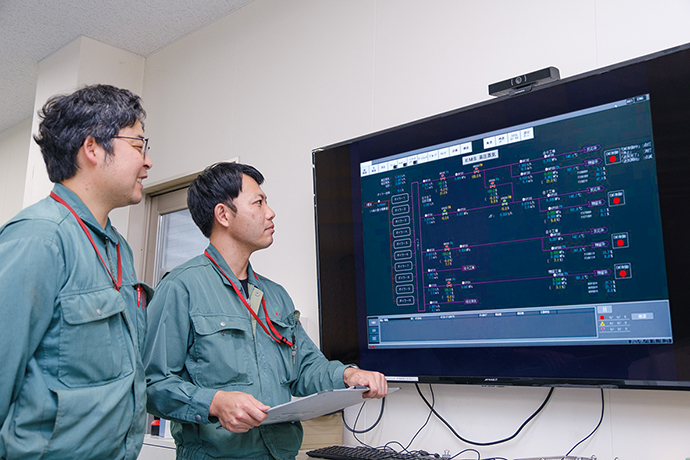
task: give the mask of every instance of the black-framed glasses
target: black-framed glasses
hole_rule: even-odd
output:
[[[138,137],[122,136],[117,135],[112,137],[115,138],[141,140],[143,143],[140,148],[140,151],[145,159],[148,148],[149,138]],[[135,147],[136,149],[136,146],[132,146]]]

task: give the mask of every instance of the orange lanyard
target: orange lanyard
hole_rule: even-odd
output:
[[[87,227],[83,221],[71,207],[61,198],[52,191],[49,196],[66,207],[71,212],[78,222],[90,241],[96,253],[114,284],[114,288],[119,292],[122,284],[122,268],[119,241],[116,246],[117,250],[117,263],[118,279],[116,281],[102,257],[96,246],[96,245]]]
[[[206,250],[205,253],[206,256],[218,269],[222,274],[230,283],[236,293],[247,309],[268,335],[277,342],[282,343],[290,347],[293,347],[293,342],[291,342],[284,337],[276,330],[271,321],[267,312],[265,298],[262,298],[262,303],[266,320],[273,334],[269,330],[266,326],[254,311],[240,291],[218,264]],[[255,273],[255,277],[258,281],[258,278]]]

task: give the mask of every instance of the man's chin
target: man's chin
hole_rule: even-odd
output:
[[[134,194],[134,195],[130,197],[128,201],[126,203],[124,202],[119,206],[117,207],[125,207],[127,206],[139,204],[142,200],[144,195],[140,194]]]
[[[140,196],[138,198],[134,196],[126,206],[139,204],[142,200],[144,198]]]

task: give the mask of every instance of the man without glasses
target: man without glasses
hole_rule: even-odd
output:
[[[305,396],[322,390],[361,385],[371,388],[364,397],[384,398],[389,390],[383,374],[362,370],[326,359],[299,324],[299,314],[283,287],[256,273],[249,262],[250,255],[273,244],[275,212],[269,207],[261,186],[264,177],[252,166],[229,163],[219,163],[206,169],[191,185],[188,194],[189,209],[195,222],[210,242],[206,252],[174,269],[160,283],[150,307],[146,352],[148,408],[151,413],[173,420],[172,433],[176,442],[178,459],[288,460],[296,458],[302,439],[302,426],[298,423],[262,425],[269,407],[287,402],[294,396]]]

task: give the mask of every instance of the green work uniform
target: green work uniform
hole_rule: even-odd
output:
[[[209,407],[217,390],[248,392],[265,405],[273,406],[287,402],[293,396],[304,396],[327,389],[344,388],[343,375],[346,366],[337,361],[328,361],[308,336],[300,324],[292,301],[283,287],[248,269],[250,306],[256,309],[260,319],[266,324],[266,314],[279,334],[295,344],[294,348],[274,340],[256,322],[230,283],[204,254],[174,269],[159,284],[149,310],[148,338],[144,357],[147,373],[148,411],[172,421],[172,433],[177,445],[177,458],[189,460],[206,459],[269,460],[295,458],[301,444],[302,430],[300,422],[259,426],[239,435],[220,428],[218,420],[209,416]],[[218,251],[211,245],[206,249],[239,290],[241,285]],[[266,312],[261,302],[265,300]]]
[[[64,205],[49,197],[23,210],[0,229],[0,348],[2,352],[2,370],[0,380],[0,459],[29,458],[54,459],[137,459],[145,432],[145,376],[141,358],[146,327],[145,294],[137,285],[131,249],[121,235],[108,223],[104,230],[78,196],[62,185],[56,183],[53,192],[73,208],[85,223],[99,252],[113,275],[117,278],[117,243],[121,253],[122,285],[118,291],[84,231],[74,216]]]

